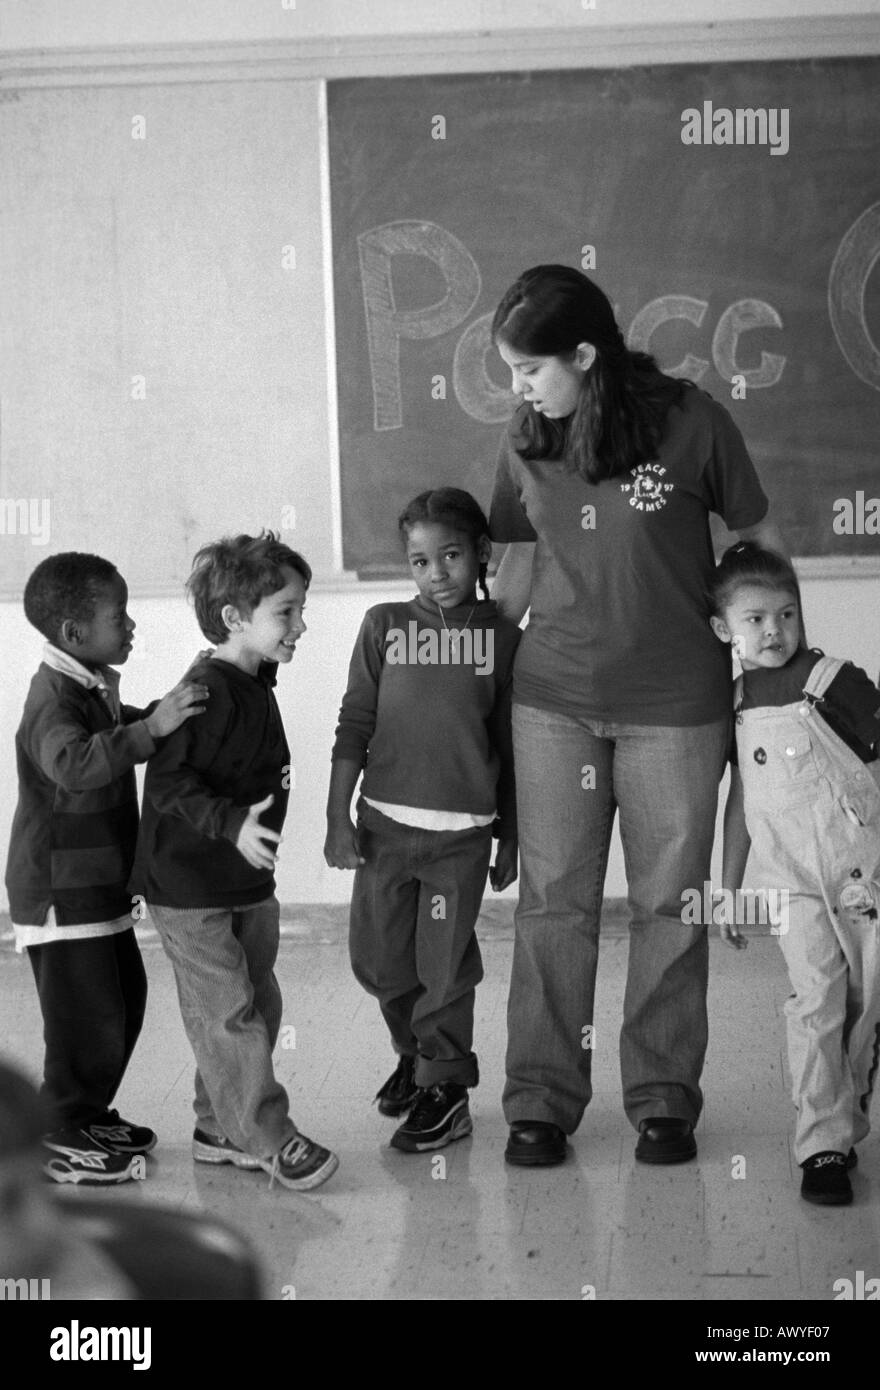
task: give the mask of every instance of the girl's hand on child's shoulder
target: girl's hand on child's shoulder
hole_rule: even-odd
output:
[[[499,892],[510,886],[517,877],[518,838],[499,838],[496,852],[495,863],[489,873],[490,884],[495,892]]]
[[[324,846],[324,858],[329,867],[353,870],[366,862],[360,853],[356,828],[347,817],[345,822],[333,823],[329,824]]]

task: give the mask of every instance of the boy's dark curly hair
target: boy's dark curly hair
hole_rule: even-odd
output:
[[[45,558],[30,575],[24,590],[24,609],[27,619],[50,642],[57,641],[63,621],[69,619],[87,623],[94,617],[96,604],[104,589],[120,574],[110,561],[92,554],[76,552],[64,552]]]

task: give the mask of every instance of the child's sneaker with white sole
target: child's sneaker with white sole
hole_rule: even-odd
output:
[[[467,1087],[457,1083],[444,1083],[421,1089],[405,1121],[395,1132],[390,1142],[393,1147],[409,1152],[422,1152],[440,1148],[472,1133],[473,1126],[468,1107]]]
[[[194,1161],[213,1164],[231,1164],[239,1168],[250,1170],[256,1170],[262,1167],[261,1160],[252,1154],[247,1153],[236,1146],[225,1135],[213,1135],[196,1127],[193,1134],[192,1153]]]
[[[88,1185],[114,1184],[136,1179],[139,1174],[135,1168],[135,1156],[112,1151],[97,1141],[85,1129],[68,1129],[53,1132],[43,1137],[42,1144],[45,1154],[43,1170],[53,1182]]]
[[[112,1151],[123,1154],[146,1154],[154,1148],[157,1142],[157,1134],[146,1126],[139,1126],[121,1118],[117,1110],[109,1110],[82,1127],[95,1140]]]
[[[308,1191],[321,1185],[331,1177],[338,1167],[337,1155],[299,1133],[287,1141],[273,1158],[259,1161],[259,1166],[270,1174],[270,1189],[275,1181],[294,1191]]]

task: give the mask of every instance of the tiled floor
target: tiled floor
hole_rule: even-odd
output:
[[[383,1119],[369,1101],[394,1063],[377,1008],[351,978],[344,942],[329,929],[319,941],[302,932],[283,941],[279,970],[289,1044],[277,1051],[277,1070],[290,1091],[298,1125],[340,1153],[340,1171],[314,1196],[300,1196],[269,1186],[265,1174],[194,1165],[189,1153],[191,1066],[168,964],[155,940],[143,943],[151,989],[147,1021],[118,1104],[127,1117],[154,1125],[161,1137],[145,1183],[128,1184],[113,1195],[214,1212],[245,1230],[262,1256],[269,1299],[383,1299],[831,1300],[835,1278],[880,1275],[880,1135],[864,1143],[854,1181],[856,1201],[849,1209],[817,1209],[801,1201],[789,1145],[792,1112],[786,1090],[782,1006],[788,989],[776,941],[755,936],[746,953],[732,953],[713,940],[710,1006],[711,1034],[698,1162],[674,1168],[648,1169],[633,1160],[634,1135],[622,1114],[618,1091],[617,1041],[627,946],[619,934],[603,939],[594,1062],[596,1092],[565,1167],[534,1171],[511,1169],[502,1162],[506,1130],[500,1111],[511,934],[490,923],[483,938],[486,979],[478,991],[477,1036],[483,1082],[471,1098],[476,1133],[436,1155],[408,1156],[387,1147],[394,1122]],[[0,947],[0,1049],[36,1075],[40,1060],[40,1020],[28,966],[5,942]]]

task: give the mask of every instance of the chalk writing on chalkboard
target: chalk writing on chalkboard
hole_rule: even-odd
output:
[[[829,312],[837,343],[856,376],[876,390],[880,390],[880,351],[870,335],[866,317],[865,294],[869,276],[880,255],[880,201],[866,209],[846,232],[836,252],[829,279],[828,294]]]
[[[478,265],[462,242],[445,228],[425,221],[401,221],[374,228],[358,236],[374,402],[374,428],[379,430],[400,428],[403,422],[400,374],[400,339],[424,339],[442,335],[462,325],[478,300],[482,281]],[[880,391],[880,352],[869,335],[864,298],[868,277],[880,253],[880,202],[864,211],[842,238],[831,266],[828,284],[828,311],[838,345],[854,373],[864,382]],[[739,340],[746,332],[761,328],[783,328],[782,319],[774,307],[761,299],[747,297],[735,301],[721,312],[712,337],[711,355],[719,376],[729,381],[741,374],[747,389],[768,388],[781,380],[786,355],[761,351],[759,365],[748,368],[737,361]],[[453,361],[453,387],[460,406],[471,418],[486,423],[501,423],[509,417],[516,400],[512,393],[498,388],[485,369],[486,356],[491,348],[491,311],[467,326],[456,343]],[[429,257],[443,273],[447,288],[442,300],[422,308],[398,311],[394,305],[392,259],[398,252]],[[702,327],[709,302],[689,295],[669,294],[654,298],[637,312],[625,334],[629,348],[651,352],[654,333],[665,322],[680,319]],[[664,368],[670,375],[702,380],[710,362],[689,352],[679,364]]]
[[[403,423],[400,360],[400,339],[435,338],[460,327],[478,300],[481,283],[480,269],[463,243],[445,229],[431,222],[406,221],[373,228],[358,236],[374,405],[374,429],[399,429]],[[711,354],[717,373],[727,381],[741,375],[747,390],[774,386],[780,379],[786,363],[785,355],[761,351],[759,365],[746,367],[737,360],[740,338],[754,328],[783,328],[781,317],[773,306],[758,298],[741,298],[721,311],[712,337]],[[485,424],[507,421],[517,401],[513,393],[499,388],[486,371],[486,356],[493,347],[490,335],[492,312],[482,314],[464,329],[455,346],[453,361],[453,388],[460,407],[472,418]],[[447,288],[442,300],[421,308],[397,311],[393,296],[392,257],[397,253],[426,256],[442,270]],[[665,323],[679,318],[701,327],[710,304],[704,299],[671,293],[654,298],[637,312],[625,335],[630,348],[651,352],[654,333]],[[847,285],[829,282],[829,304],[847,306],[847,314],[838,311],[833,321],[847,359],[863,360],[862,346],[868,339],[863,307],[852,291],[851,256],[844,262],[839,251],[834,263],[838,282],[846,265]],[[670,375],[702,380],[710,362],[689,352],[680,363],[664,368]],[[874,255],[880,253],[879,238]]]

